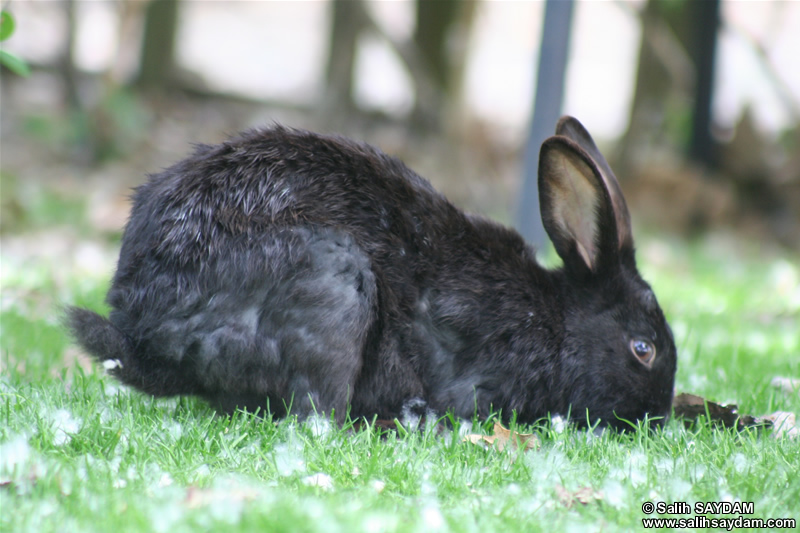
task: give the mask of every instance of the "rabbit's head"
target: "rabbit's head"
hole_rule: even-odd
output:
[[[636,267],[629,212],[616,177],[588,133],[577,120],[567,116],[558,123],[556,135],[546,140],[541,149],[539,167],[539,187],[543,223],[562,261],[565,337],[562,347],[562,384],[565,403],[571,406],[571,418],[579,423],[600,421],[615,428],[624,428],[647,416],[660,425],[670,414],[676,365],[676,350],[672,334],[652,290],[640,276]]]

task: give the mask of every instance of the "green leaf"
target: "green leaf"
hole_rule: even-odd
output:
[[[6,40],[8,38],[13,34],[15,27],[15,22],[13,16],[9,13],[3,10],[0,14],[0,41]]]
[[[26,77],[30,74],[30,69],[26,62],[16,55],[5,50],[0,50],[0,65],[4,66],[16,74],[21,76]]]

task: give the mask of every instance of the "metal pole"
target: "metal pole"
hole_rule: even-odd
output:
[[[524,155],[524,176],[521,196],[517,212],[517,227],[523,236],[538,249],[542,249],[547,243],[548,239],[541,221],[539,204],[537,178],[539,149],[543,141],[554,132],[555,125],[561,114],[569,47],[573,0],[546,0],[541,45],[538,66],[537,83],[533,107],[533,115]]]

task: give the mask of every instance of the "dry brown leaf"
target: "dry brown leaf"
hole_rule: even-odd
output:
[[[711,421],[722,424],[726,427],[735,427],[740,430],[746,427],[767,428],[772,428],[772,438],[780,438],[784,436],[791,438],[800,438],[800,430],[795,413],[778,411],[769,415],[757,417],[738,414],[738,405],[721,405],[698,396],[690,394],[683,393],[676,396],[673,402],[673,408],[676,416],[684,418],[685,423],[688,427],[700,416],[709,415]],[[771,384],[776,385],[776,379]]]
[[[739,429],[746,427],[761,426],[765,423],[750,415],[742,415],[738,413],[738,406],[734,404],[728,405],[722,405],[693,394],[681,393],[673,399],[673,408],[675,415],[683,418],[686,425],[691,425],[698,417],[708,415],[711,421],[721,424],[726,427],[735,427]]]
[[[538,439],[536,435],[532,434],[523,434],[511,431],[502,426],[500,423],[495,422],[493,430],[494,435],[469,434],[465,436],[463,440],[476,444],[488,445],[493,447],[502,452],[509,445],[515,449],[521,449],[525,451],[538,447]]]
[[[556,494],[561,504],[568,508],[573,506],[576,503],[586,505],[594,501],[598,501],[603,500],[603,496],[602,492],[596,491],[590,487],[583,487],[574,492],[571,492],[560,484],[555,487]]]

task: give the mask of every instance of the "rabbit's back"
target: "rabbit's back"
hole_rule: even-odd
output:
[[[402,162],[366,144],[343,138],[278,127],[256,130],[217,146],[200,146],[194,155],[153,177],[135,192],[133,211],[124,236],[117,272],[109,299],[113,307],[122,308],[139,303],[140,307],[151,307],[164,299],[163,291],[155,289],[160,274],[181,293],[189,293],[189,286],[198,285],[198,294],[212,293],[222,284],[261,280],[288,268],[286,261],[298,247],[274,245],[298,230],[317,232],[328,229],[345,236],[366,255],[379,280],[384,304],[392,314],[408,317],[416,308],[422,288],[452,283],[467,287],[485,284],[493,269],[502,277],[509,268],[531,273],[539,272],[529,247],[517,233],[485,219],[464,214]],[[121,287],[136,289],[136,294],[118,293]],[[140,297],[153,300],[146,306]]]
[[[278,126],[263,130],[256,130],[217,146],[200,146],[194,155],[156,175],[135,192],[132,215],[125,232],[114,286],[152,287],[154,275],[187,273],[174,281],[180,291],[184,283],[208,283],[212,285],[228,278],[228,270],[251,269],[245,279],[281,267],[275,260],[280,254],[262,255],[286,229],[334,229],[349,236],[367,255],[401,307],[408,309],[416,303],[418,282],[433,276],[441,259],[451,260],[465,248],[453,240],[475,236],[467,217],[400,161],[368,145],[333,136],[325,136]],[[131,305],[131,295],[113,296],[109,295],[113,307]],[[525,246],[517,235],[497,226],[498,233],[511,239],[519,250]]]
[[[228,253],[227,247],[250,242],[277,227],[305,225],[347,228],[366,247],[380,246],[379,237],[389,240],[403,239],[422,248],[437,226],[460,223],[462,215],[425,181],[399,161],[368,145],[342,138],[277,127],[256,130],[216,146],[200,146],[193,156],[155,176],[135,193],[133,218],[128,230],[134,238],[150,238],[156,246],[155,252],[167,255],[182,263],[205,258],[216,252]]]

